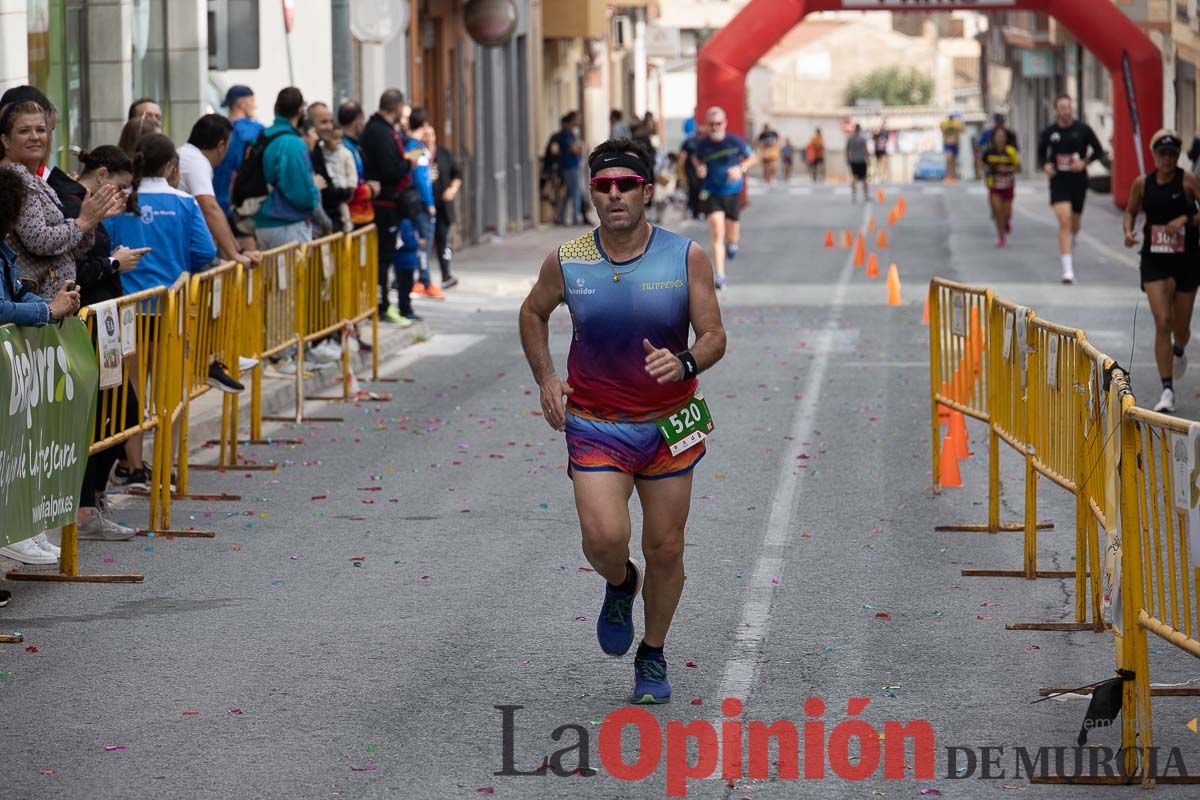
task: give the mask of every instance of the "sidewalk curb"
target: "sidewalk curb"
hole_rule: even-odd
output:
[[[216,455],[218,448],[206,446],[206,442],[218,438],[221,424],[222,392],[211,391],[192,402],[189,411],[189,461],[202,453]],[[426,321],[422,320],[407,328],[401,329],[387,323],[380,323],[379,349],[380,353],[380,375],[386,374],[387,357],[431,336]],[[264,374],[262,383],[261,400],[263,416],[277,416],[294,412],[295,380]],[[326,369],[312,372],[304,381],[306,395],[325,394],[327,389],[336,388],[340,392],[341,369]],[[248,389],[239,395],[239,436],[243,437],[249,433],[250,408],[250,393]],[[370,354],[359,351],[352,364],[361,384],[370,384]],[[337,407],[339,403],[329,402],[331,408]],[[369,337],[369,329],[364,329],[364,333]]]

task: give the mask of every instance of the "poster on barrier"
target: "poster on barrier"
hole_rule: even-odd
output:
[[[1005,312],[1005,321],[1002,352],[1003,360],[1008,361],[1010,358],[1012,347],[1013,329],[1015,318],[1007,312]]]
[[[75,317],[58,324],[40,328],[0,326],[0,383],[9,400],[0,403],[0,500],[5,512],[0,515],[0,546],[28,538],[44,530],[74,522],[85,467],[96,404],[98,370],[96,356],[86,326]]]
[[[322,263],[322,272],[324,281],[328,282],[334,274],[335,264],[330,250],[330,246],[327,244],[321,247],[320,255]]]
[[[1104,537],[1102,556],[1102,606],[1112,608],[1110,622],[1119,629],[1120,625],[1120,578],[1119,569],[1122,546],[1122,529],[1123,522],[1120,518],[1120,506],[1117,501],[1118,493],[1118,462],[1121,451],[1121,415],[1119,392],[1110,390],[1100,398],[1101,433],[1103,437],[1104,479],[1104,515],[1107,528],[1101,533]],[[1103,355],[1098,361],[1093,379],[1098,387],[1104,386],[1103,366],[1109,359]]]
[[[282,254],[276,257],[277,287],[278,291],[286,291],[288,287],[288,263]]]
[[[1184,492],[1187,504],[1187,538],[1190,564],[1194,568],[1200,568],[1200,482],[1198,474],[1200,467],[1200,423],[1191,423],[1187,437],[1188,467]]]
[[[211,310],[211,315],[212,319],[217,319],[220,315],[222,304],[222,292],[223,276],[218,275],[213,279]]]
[[[114,299],[93,305],[96,316],[95,328],[97,337],[97,351],[100,365],[99,378],[99,388],[104,389],[119,386],[122,382],[123,355],[121,346],[117,304]]]
[[[136,353],[137,343],[137,336],[135,318],[135,309],[132,304],[121,309],[120,316],[120,339],[122,356],[132,355]]]
[[[952,297],[951,331],[954,336],[966,336],[966,319],[964,303],[964,297],[960,294],[956,293]]]
[[[1047,371],[1046,380],[1049,387],[1057,390],[1058,386],[1058,362],[1059,346],[1060,342],[1058,336],[1051,336],[1048,342]]]

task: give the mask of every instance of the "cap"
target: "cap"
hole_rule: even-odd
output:
[[[1167,129],[1161,129],[1155,133],[1151,139],[1150,146],[1153,151],[1167,151],[1180,152],[1182,149],[1182,141],[1178,133],[1173,130]]]
[[[1006,115],[1002,112],[995,112],[993,115],[993,121],[998,123],[1002,123],[1006,121]]]
[[[230,87],[227,92],[223,103],[223,107],[230,108],[239,100],[246,97],[255,95],[253,91],[249,86],[237,84]]]

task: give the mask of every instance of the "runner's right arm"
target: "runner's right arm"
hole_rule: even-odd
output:
[[[549,317],[564,299],[564,288],[557,250],[546,257],[542,265],[539,277],[521,307],[519,314],[519,330],[524,351],[534,377],[540,388],[540,398],[544,417],[553,429],[560,431],[565,429],[565,406],[562,395],[570,395],[573,391],[569,385],[556,374],[549,348]]]
[[[1124,243],[1126,247],[1134,247],[1138,241],[1134,230],[1137,216],[1140,212],[1144,190],[1144,176],[1137,176],[1132,185],[1123,218]]]
[[[1040,155],[1040,162],[1043,169],[1049,176],[1053,177],[1057,171],[1054,165],[1054,157],[1052,151],[1050,138],[1051,132],[1053,126],[1045,128],[1039,138],[1039,142],[1038,151]]]

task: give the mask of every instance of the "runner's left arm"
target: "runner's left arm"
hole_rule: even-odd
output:
[[[689,246],[687,261],[689,292],[689,314],[691,326],[697,336],[690,350],[697,363],[698,371],[703,372],[717,363],[725,354],[726,338],[715,288],[713,267],[703,248],[694,243]]]

